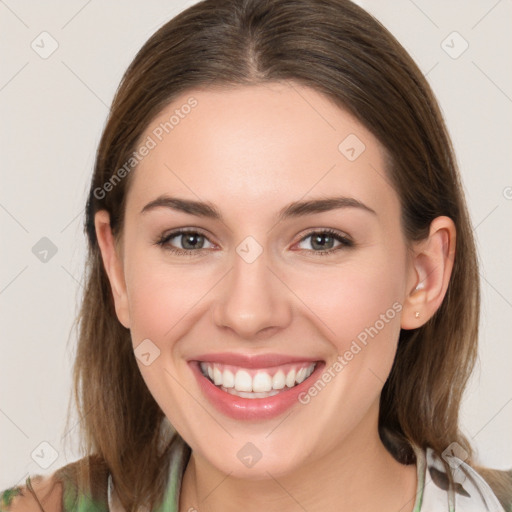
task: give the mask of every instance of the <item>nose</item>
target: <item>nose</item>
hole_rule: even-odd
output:
[[[278,273],[270,268],[264,251],[255,261],[249,262],[236,253],[232,269],[222,281],[218,296],[213,307],[213,321],[221,329],[229,329],[235,334],[237,339],[256,340],[266,339],[287,326],[291,322],[292,312],[290,301],[291,295],[286,286],[277,276]]]

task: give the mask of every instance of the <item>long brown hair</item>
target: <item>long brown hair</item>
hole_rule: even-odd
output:
[[[424,239],[434,218],[448,215],[457,229],[457,253],[447,294],[437,313],[421,328],[401,332],[395,362],[382,392],[379,423],[382,439],[398,460],[410,463],[414,458],[410,442],[423,448],[430,446],[439,454],[455,441],[472,457],[471,446],[458,428],[461,396],[476,359],[479,309],[479,280],[473,235],[451,144],[436,100],[424,76],[397,40],[373,17],[348,0],[205,0],[187,9],[159,29],[142,47],[126,72],[117,91],[99,146],[86,211],[85,228],[89,243],[86,282],[79,320],[79,338],[74,374],[76,404],[80,415],[84,453],[104,462],[112,475],[122,503],[128,512],[143,504],[158,505],[165,485],[169,445],[176,434],[165,422],[165,417],[143,381],[134,356],[129,332],[116,318],[110,286],[102,263],[94,227],[94,213],[107,209],[116,238],[122,233],[125,198],[134,170],[103,194],[104,186],[129,159],[154,116],[179,95],[196,87],[227,86],[283,81],[305,85],[323,93],[352,114],[373,133],[387,150],[389,161],[388,176],[401,200],[403,229],[408,241]]]

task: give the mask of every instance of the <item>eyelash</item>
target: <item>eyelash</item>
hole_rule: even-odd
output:
[[[321,234],[330,236],[342,243],[337,247],[323,251],[304,250],[319,256],[326,256],[345,248],[353,247],[354,243],[348,238],[342,235],[338,232],[332,229],[319,230],[311,231],[301,238],[297,243],[303,242],[304,240],[313,235]],[[195,256],[202,249],[194,250],[178,249],[171,246],[166,247],[170,240],[181,235],[188,234],[197,234],[203,236],[208,240],[207,236],[196,230],[180,229],[161,236],[156,242],[156,244],[175,254],[185,256]]]

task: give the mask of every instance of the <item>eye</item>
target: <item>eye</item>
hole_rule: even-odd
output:
[[[155,243],[172,253],[179,255],[193,256],[194,254],[200,253],[202,249],[212,248],[214,246],[205,235],[196,230],[188,229],[179,229],[162,235]],[[327,255],[337,251],[354,245],[352,241],[346,236],[332,229],[324,229],[311,232],[300,240],[298,244],[304,243],[305,240],[311,239],[310,245],[313,249],[301,248],[308,252],[317,255]],[[178,239],[178,243],[182,248],[176,247],[173,239]],[[205,242],[210,244],[210,247],[205,247]],[[338,241],[338,245],[334,244]]]
[[[309,234],[302,238],[299,244],[309,239],[311,239],[309,244],[312,249],[304,249],[313,254],[324,256],[345,248],[354,246],[353,242],[346,236],[331,229],[326,229],[309,232]],[[334,245],[336,241],[339,242],[337,246]]]
[[[206,236],[197,231],[185,229],[181,229],[162,235],[156,242],[156,244],[175,254],[184,255],[193,255],[193,253],[198,253],[201,249],[205,249],[204,245],[206,241],[213,246]],[[181,244],[183,248],[177,248],[171,243],[174,239],[178,239],[178,243]]]

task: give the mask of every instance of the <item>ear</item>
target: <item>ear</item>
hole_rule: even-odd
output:
[[[427,239],[414,244],[411,259],[411,270],[408,282],[408,294],[405,299],[402,313],[401,328],[406,329],[414,329],[423,325],[433,316],[440,306],[444,298],[449,283],[454,261],[456,242],[456,228],[451,218],[442,215],[432,221]]]
[[[111,229],[109,213],[105,210],[100,210],[95,215],[95,226],[96,234],[101,253],[103,264],[111,286],[117,316],[122,325],[127,328],[130,327],[128,302],[121,255],[120,255]]]

